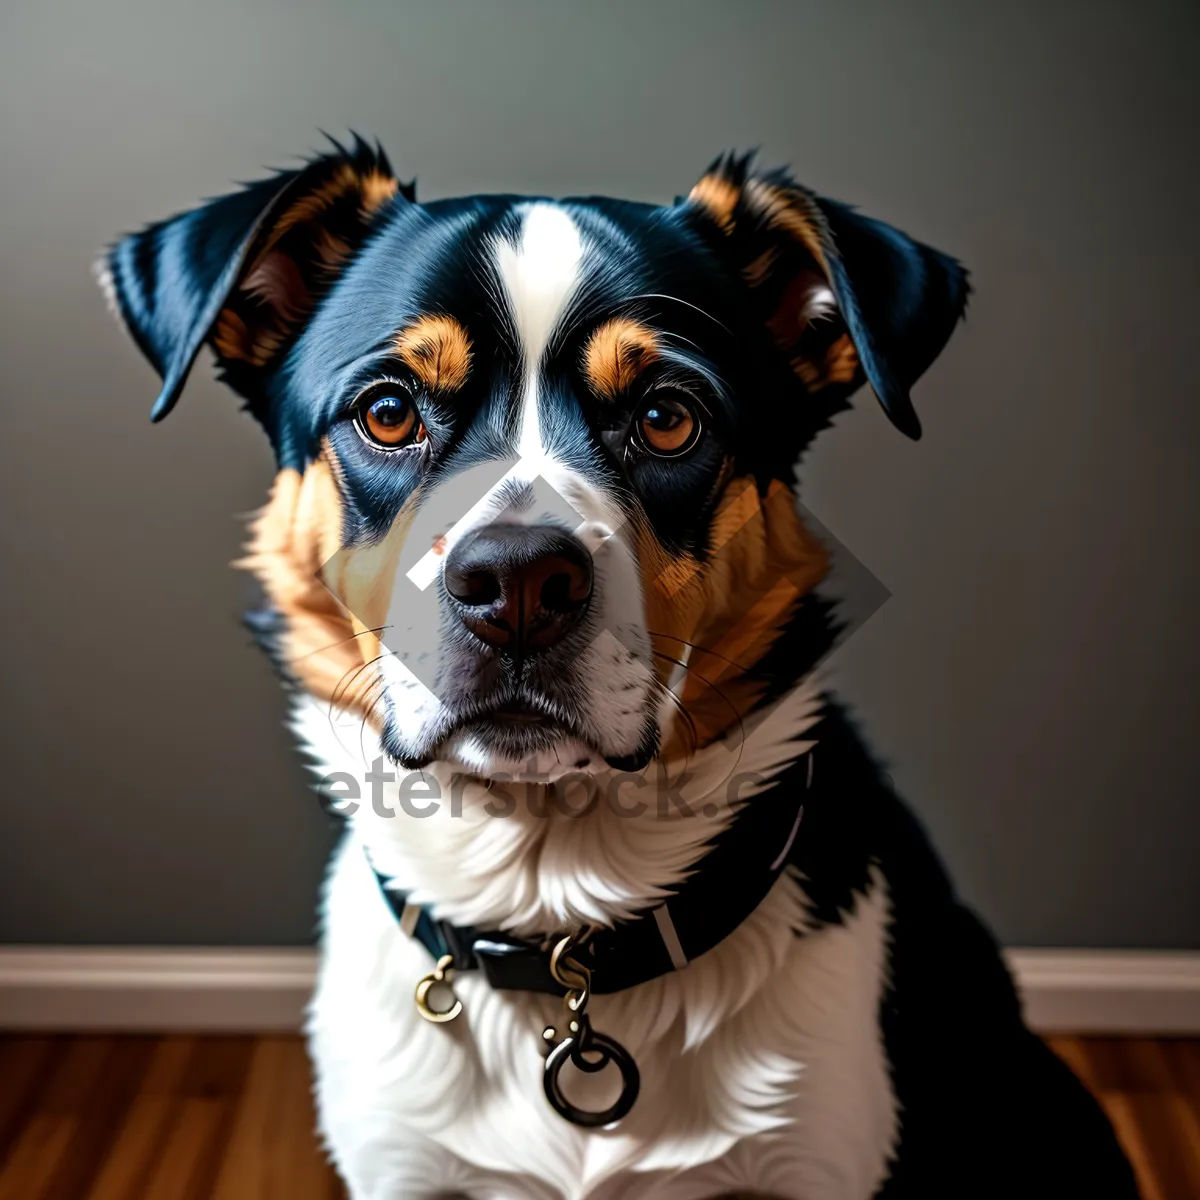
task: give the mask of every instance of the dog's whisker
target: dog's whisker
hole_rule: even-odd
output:
[[[698,680],[712,690],[728,708],[734,717],[739,732],[738,751],[731,773],[736,770],[741,760],[746,737],[744,718],[738,706],[727,696],[725,692],[712,681],[694,671],[683,661],[660,651],[654,650],[655,655],[679,667],[687,674]]]
[[[374,714],[375,709],[386,696],[386,680],[376,678],[360,699],[365,704],[376,688],[379,693],[366,708],[359,727],[359,759],[365,761],[365,748],[364,741],[366,724]],[[335,719],[338,710],[339,693],[335,688],[325,709],[327,723],[339,746],[350,754],[349,750],[342,738],[342,731]],[[381,655],[372,662],[385,656]]]
[[[662,698],[669,701],[686,724],[690,738],[692,751],[699,748],[699,732],[694,720],[681,698],[665,683],[654,676],[652,680],[652,689]],[[685,761],[690,760],[691,752],[690,750]]]
[[[361,637],[371,634],[377,635],[392,626],[386,624],[370,629],[365,629],[322,647],[297,656],[290,661],[297,663],[303,662],[315,656],[329,651]]]
[[[373,690],[375,693],[364,711],[359,728],[359,739],[360,757],[365,760],[366,754],[364,742],[368,725],[376,715],[376,711],[386,699],[387,690],[385,680],[381,678],[375,680],[364,697],[364,704]]]
[[[356,669],[348,670],[341,678],[333,690],[332,702],[336,703],[347,695],[351,686],[364,671],[391,655],[392,651],[386,651],[359,665]]]
[[[666,641],[674,641],[700,654],[707,655],[718,659],[742,672],[749,671],[754,664],[744,664],[707,647],[690,641],[680,635],[647,630],[648,635]]]

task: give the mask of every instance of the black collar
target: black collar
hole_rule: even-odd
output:
[[[795,762],[778,783],[742,805],[729,826],[717,838],[691,874],[665,902],[635,918],[598,932],[580,945],[579,959],[590,970],[592,993],[615,993],[683,968],[724,940],[759,906],[789,861],[813,778],[813,754],[810,749],[805,766]],[[422,944],[435,962],[450,954],[455,972],[482,969],[491,987],[563,995],[565,990],[550,973],[550,950],[544,942],[517,938],[504,933],[451,925],[408,903],[409,893],[391,884],[386,876],[375,870],[382,893],[403,930]]]

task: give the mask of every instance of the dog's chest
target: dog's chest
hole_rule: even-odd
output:
[[[592,1002],[593,1025],[618,1037],[639,1062],[643,1088],[633,1112],[612,1131],[581,1131],[553,1113],[542,1094],[540,1031],[562,1014],[554,997],[491,990],[482,979],[464,975],[456,985],[466,1013],[453,1025],[433,1026],[418,1018],[412,988],[430,966],[426,952],[397,929],[353,836],[336,858],[327,893],[324,961],[310,1019],[322,1128],[356,1200],[444,1196],[696,1200],[740,1189],[802,1200],[864,1200],[877,1190],[896,1139],[896,1112],[877,1018],[885,967],[886,888],[880,877],[843,924],[795,936],[805,924],[800,884],[786,874],[756,912],[725,942],[680,973]]]

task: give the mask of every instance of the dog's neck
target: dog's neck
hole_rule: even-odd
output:
[[[318,777],[351,776],[359,797],[350,819],[375,867],[443,921],[534,936],[612,925],[659,903],[680,882],[731,821],[736,806],[761,791],[776,774],[812,747],[803,737],[820,717],[820,690],[811,675],[731,734],[680,761],[657,760],[638,776],[599,772],[588,786],[577,773],[552,781],[483,781],[445,762],[407,773],[390,766],[371,729],[307,696],[296,700],[292,725]],[[335,794],[347,796],[344,778]]]

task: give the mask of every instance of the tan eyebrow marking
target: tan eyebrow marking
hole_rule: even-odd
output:
[[[601,399],[612,400],[629,389],[642,370],[659,357],[659,336],[645,325],[627,318],[615,318],[604,324],[593,333],[584,352],[584,372],[592,389]]]
[[[394,344],[396,354],[430,391],[458,391],[465,385],[470,373],[472,355],[470,339],[462,325],[455,318],[445,315],[428,315],[420,318],[397,335]]]

